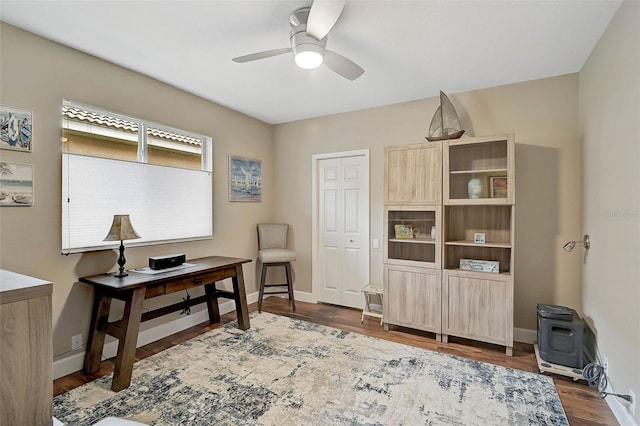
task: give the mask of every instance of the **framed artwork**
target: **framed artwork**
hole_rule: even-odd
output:
[[[261,202],[262,188],[262,179],[261,160],[229,155],[229,202]]]
[[[507,187],[508,183],[507,180],[507,177],[490,177],[490,198],[507,198]]]
[[[33,164],[28,164],[5,162],[0,162],[0,206],[29,206],[33,205]]]
[[[486,242],[485,237],[485,233],[474,233],[474,243],[479,244],[483,244]]]
[[[410,225],[394,225],[395,237],[398,239],[407,239],[414,238],[413,229],[414,228]]]
[[[14,150],[32,152],[32,138],[33,116],[32,111],[25,110],[5,105],[0,105],[0,148]]]

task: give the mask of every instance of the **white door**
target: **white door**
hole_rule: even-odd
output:
[[[334,158],[318,159],[317,193],[317,243],[316,275],[318,290],[318,301],[362,309],[365,300],[360,290],[369,282],[369,181],[368,158],[362,155]]]

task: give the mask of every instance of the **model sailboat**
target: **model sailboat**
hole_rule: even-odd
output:
[[[425,137],[429,141],[435,141],[453,139],[459,139],[465,131],[461,129],[457,114],[452,104],[446,95],[440,90],[440,105],[433,116],[429,129],[429,136]]]

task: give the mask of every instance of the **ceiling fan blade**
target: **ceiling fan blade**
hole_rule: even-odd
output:
[[[267,58],[283,54],[292,52],[292,48],[281,48],[246,55],[238,57],[232,59],[234,62],[241,63]]]
[[[341,55],[332,51],[325,50],[324,61],[325,65],[338,74],[352,81],[358,78],[364,73],[364,69],[363,69],[352,61]]]
[[[318,40],[324,38],[335,24],[341,14],[347,0],[315,0],[312,5],[307,22],[307,34]]]

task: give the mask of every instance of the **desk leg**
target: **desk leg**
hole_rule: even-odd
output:
[[[232,279],[237,318],[239,327],[242,330],[246,330],[250,328],[250,324],[248,310],[242,265],[240,264],[235,267],[236,271],[235,275]]]
[[[220,323],[220,316],[218,303],[215,295],[216,289],[216,283],[206,284],[205,287],[206,300],[208,311],[209,317],[209,321],[211,324]]]
[[[90,374],[99,370],[101,362],[101,356],[105,339],[105,333],[102,327],[107,323],[110,310],[111,301],[111,297],[105,295],[96,286],[91,321],[83,368],[83,374]]]
[[[141,318],[144,298],[146,289],[143,287],[132,290],[131,299],[126,301],[121,326],[120,335],[111,390],[117,392],[130,386],[132,371],[136,350],[136,346]]]

